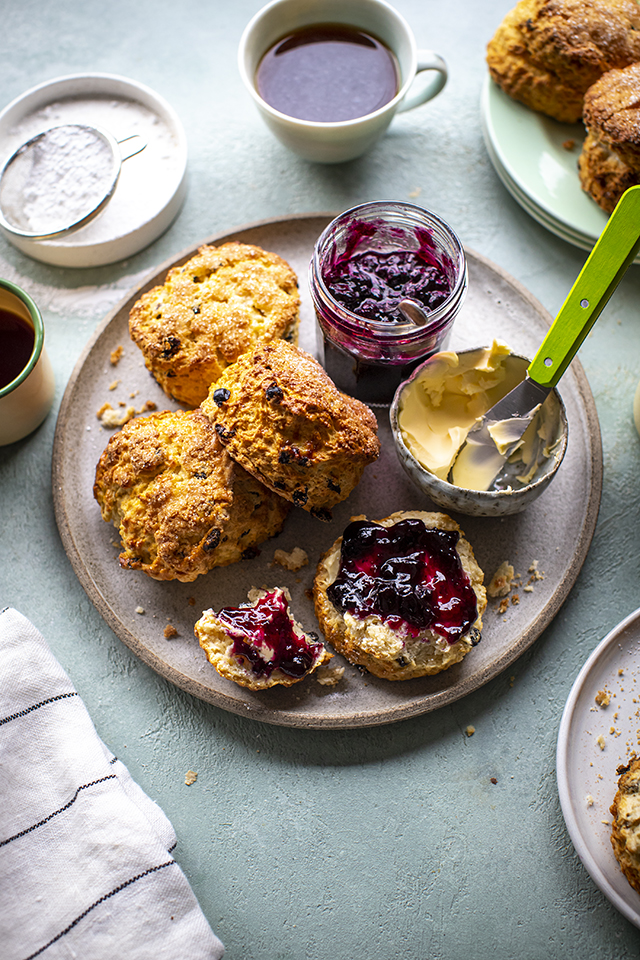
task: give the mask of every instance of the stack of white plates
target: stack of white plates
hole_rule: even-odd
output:
[[[483,89],[481,107],[484,137],[488,153],[496,172],[508,191],[527,213],[557,236],[582,249],[590,250],[600,235],[608,216],[581,188],[576,164],[586,134],[582,124],[564,124],[531,110],[508,96],[487,76]]]

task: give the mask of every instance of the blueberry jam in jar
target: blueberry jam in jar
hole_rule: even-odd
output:
[[[459,535],[458,531],[429,528],[419,518],[407,518],[387,527],[374,522],[358,520],[350,523],[343,534],[339,574],[326,592],[330,601],[342,613],[348,612],[359,620],[375,614],[392,629],[403,631],[413,639],[422,631],[429,629],[452,644],[469,632],[478,615],[476,596],[456,550]]]
[[[398,386],[420,362],[443,347],[466,294],[467,282],[466,259],[460,241],[444,221],[417,205],[388,201],[376,201],[352,208],[332,221],[317,241],[310,267],[310,287],[322,340],[322,362],[339,389],[367,403],[389,404]],[[428,322],[421,326],[411,323],[397,308],[403,298],[417,301],[428,316]]]
[[[244,659],[255,676],[268,678],[277,668],[290,677],[300,679],[307,673],[323,650],[323,644],[310,641],[293,628],[286,598],[280,590],[268,591],[253,604],[236,608],[222,608],[217,616],[233,640],[232,656]]]
[[[365,319],[384,323],[407,323],[406,319],[397,306],[403,298],[408,297],[419,302],[428,314],[442,305],[450,295],[451,287],[447,274],[438,266],[430,263],[423,258],[421,251],[396,251],[385,253],[377,251],[370,251],[349,257],[343,257],[326,273],[324,278],[327,288],[335,300],[354,313]]]

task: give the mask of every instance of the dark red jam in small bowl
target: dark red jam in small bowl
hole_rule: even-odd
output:
[[[322,362],[339,389],[365,402],[376,404],[389,404],[398,386],[419,363],[443,347],[466,295],[467,271],[464,250],[456,235],[442,219],[417,205],[392,201],[375,201],[352,208],[331,222],[317,241],[310,267],[310,287],[322,340]],[[428,322],[421,326],[408,322],[397,306],[404,298],[415,300],[429,317]]]

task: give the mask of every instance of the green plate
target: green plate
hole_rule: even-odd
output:
[[[564,124],[538,113],[511,99],[487,76],[482,93],[481,108],[484,136],[490,158],[501,180],[517,202],[531,215],[549,229],[569,242],[588,250],[598,238],[607,220],[607,215],[581,188],[576,163],[586,134],[582,124]],[[575,145],[570,151],[562,145],[573,140]]]

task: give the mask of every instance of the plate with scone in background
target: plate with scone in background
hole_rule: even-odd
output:
[[[640,182],[640,158],[638,88],[640,77],[640,11],[634,0],[596,0],[588,5],[578,0],[521,0],[503,17],[486,47],[487,77],[482,91],[481,108],[484,138],[491,161],[501,181],[524,210],[553,233],[582,249],[590,249],[601,233],[607,218],[626,189]]]
[[[265,722],[300,727],[355,727],[391,722],[434,710],[476,689],[507,668],[539,636],[558,611],[582,567],[595,527],[602,485],[602,450],[594,401],[580,363],[575,360],[563,378],[562,395],[570,427],[567,454],[550,489],[522,513],[498,519],[455,516],[488,583],[506,561],[514,569],[484,610],[481,638],[463,658],[435,675],[399,680],[383,679],[335,654],[331,662],[337,682],[323,684],[313,674],[292,685],[250,690],[218,674],[193,633],[205,610],[239,607],[253,592],[280,588],[290,596],[291,613],[307,636],[321,635],[311,591],[319,562],[356,516],[378,521],[400,512],[437,510],[412,483],[397,459],[386,406],[375,408],[379,454],[351,479],[348,495],[337,493],[330,511],[305,509],[294,495],[280,532],[254,545],[239,560],[205,570],[207,545],[184,569],[198,574],[193,580],[155,579],[148,575],[132,547],[120,565],[121,542],[116,527],[104,521],[93,493],[97,465],[111,438],[119,433],[118,420],[190,409],[169,397],[146,369],[143,354],[129,336],[129,313],[145,294],[165,282],[168,271],[191,260],[203,244],[217,246],[234,241],[257,246],[284,259],[298,277],[300,301],[299,348],[317,358],[316,323],[307,278],[314,245],[333,215],[315,214],[269,220],[211,237],[162,265],[105,318],[85,348],[68,383],[60,409],[54,445],[53,488],[56,517],[64,548],[85,591],[114,632],[139,658],[176,686],[221,708]],[[489,261],[468,249],[469,291],[452,333],[450,349],[467,349],[500,338],[520,355],[533,356],[552,318],[520,284]],[[211,394],[212,408],[224,414],[234,387],[228,371],[219,395]],[[223,417],[217,426],[225,440],[236,427]],[[203,451],[199,446],[192,456],[192,477],[201,471],[194,464]],[[166,417],[167,431],[173,434],[177,421]],[[335,477],[326,478],[330,489],[340,486]],[[171,530],[164,544],[171,558]],[[165,349],[170,352],[176,347],[169,335]],[[246,529],[235,527],[238,538]]]
[[[559,731],[557,753],[557,778],[562,811],[573,844],[584,866],[600,890],[628,920],[640,928],[640,859],[637,852],[638,835],[637,783],[627,784],[626,790],[635,809],[623,807],[624,799],[617,792],[620,781],[623,793],[625,772],[634,754],[640,753],[640,610],[636,610],[623,620],[599,643],[578,674],[566,703]],[[631,885],[614,854],[611,838],[615,827],[617,847],[636,887]],[[615,798],[618,815],[615,819],[611,809]]]
[[[483,88],[481,104],[483,131],[488,153],[496,172],[511,195],[531,216],[556,235],[582,249],[590,249],[598,238],[607,220],[607,215],[581,188],[577,166],[578,157],[585,138],[585,130],[582,123],[565,124],[534,111],[509,97],[487,75]]]

